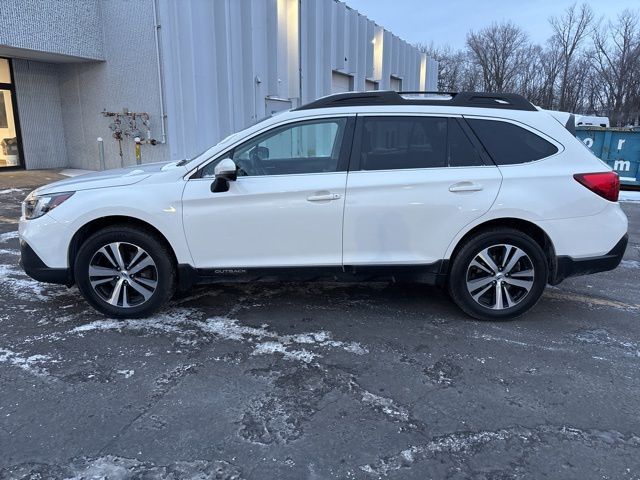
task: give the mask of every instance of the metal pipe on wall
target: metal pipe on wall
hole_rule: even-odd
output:
[[[164,100],[164,86],[162,72],[160,44],[159,32],[160,28],[158,17],[157,0],[152,0],[153,10],[154,28],[157,70],[160,106],[161,141],[158,143],[165,144],[166,142],[166,118]]]
[[[304,103],[303,100],[303,82],[302,59],[302,0],[298,0],[298,10],[297,14],[298,18],[298,77],[299,86],[298,84],[298,93],[299,97],[298,106],[300,106]]]

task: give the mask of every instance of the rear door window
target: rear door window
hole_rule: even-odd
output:
[[[487,151],[497,165],[505,165],[520,164],[542,159],[559,152],[556,146],[534,133],[511,123],[495,120],[467,119],[468,123]]]
[[[481,166],[485,164],[481,155],[463,129],[458,118],[408,116],[402,117],[387,116],[383,117],[363,117],[361,129],[360,168],[364,170],[416,169],[431,168]]]
[[[361,169],[366,170],[409,169],[445,167],[446,161],[447,119],[438,117],[390,117],[363,117],[361,149],[360,153]]]

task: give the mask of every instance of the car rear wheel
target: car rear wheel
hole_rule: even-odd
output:
[[[469,239],[454,257],[449,278],[449,292],[454,301],[464,312],[477,319],[484,320],[507,320],[522,315],[536,304],[543,292],[548,279],[548,269],[546,257],[540,245],[527,235],[517,230],[504,228],[482,232]]]
[[[99,231],[90,236],[81,246],[78,252],[74,267],[74,273],[77,285],[82,294],[96,309],[109,316],[124,318],[135,318],[147,316],[159,308],[170,299],[176,289],[176,275],[171,253],[161,240],[149,232],[128,226],[112,226]]]

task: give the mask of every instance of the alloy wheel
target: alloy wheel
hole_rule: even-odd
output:
[[[136,307],[148,301],[156,290],[158,283],[158,271],[155,263],[151,256],[142,248],[134,244],[123,242],[113,242],[99,248],[94,254],[89,263],[89,280],[92,288],[101,299],[114,306],[122,308]]]
[[[533,287],[535,278],[535,270],[531,258],[521,249],[511,244],[497,244],[484,249],[478,253],[469,264],[466,274],[466,287],[473,300],[484,307],[496,310],[502,310],[516,306],[525,299]]]

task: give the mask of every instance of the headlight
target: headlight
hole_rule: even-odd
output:
[[[25,198],[22,204],[22,214],[27,219],[35,219],[49,212],[71,197],[76,192],[67,192],[52,194],[37,195],[32,192]]]

